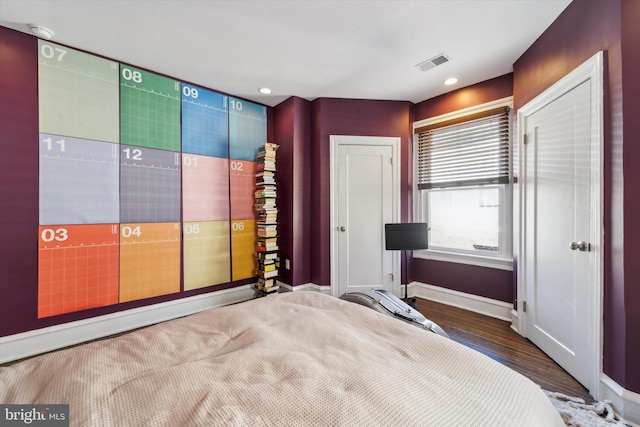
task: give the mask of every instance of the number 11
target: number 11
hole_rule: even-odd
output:
[[[47,143],[47,150],[52,152],[53,148],[53,142],[52,138],[49,137],[42,140],[46,143]],[[61,152],[65,152],[65,142],[64,138],[59,140],[55,141],[59,146]]]

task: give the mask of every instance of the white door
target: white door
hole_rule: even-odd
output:
[[[332,136],[332,289],[334,295],[339,296],[346,292],[353,292],[364,289],[383,288],[397,295],[399,290],[399,274],[393,270],[399,270],[399,259],[396,251],[386,251],[384,243],[384,223],[397,222],[399,216],[398,187],[399,171],[398,159],[399,138],[339,136]]]
[[[598,326],[601,281],[600,276],[601,241],[599,163],[599,155],[598,119],[592,114],[596,97],[593,78],[575,79],[574,84],[564,86],[541,107],[530,113],[519,116],[524,119],[523,174],[524,217],[523,230],[523,266],[526,308],[526,336],[593,393],[598,375]]]

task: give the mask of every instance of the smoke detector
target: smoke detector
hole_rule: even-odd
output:
[[[438,55],[420,63],[415,66],[417,68],[422,71],[426,71],[435,67],[451,61],[450,57],[443,53]]]
[[[29,24],[28,27],[33,34],[39,38],[46,40],[50,40],[54,35],[54,32],[50,29],[39,25],[33,24]]]

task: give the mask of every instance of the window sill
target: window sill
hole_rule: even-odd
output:
[[[509,271],[513,271],[513,259],[511,258],[486,257],[473,255],[439,251],[429,250],[413,250],[413,257],[417,258],[458,263],[498,269]]]

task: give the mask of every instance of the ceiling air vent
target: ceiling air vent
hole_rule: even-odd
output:
[[[422,71],[426,71],[430,69],[448,62],[452,60],[445,54],[443,53],[436,56],[416,65],[416,69],[417,68]]]

